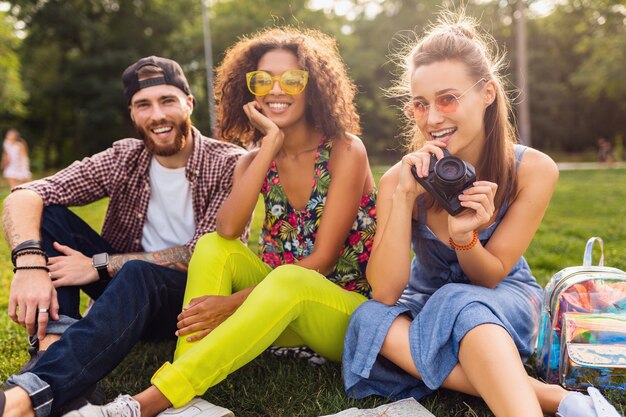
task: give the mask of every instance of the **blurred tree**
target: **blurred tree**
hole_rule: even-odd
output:
[[[21,70],[19,58],[17,51],[19,46],[20,41],[15,34],[12,21],[6,13],[0,11],[0,120],[2,120],[2,125],[0,125],[0,131],[2,131],[10,125],[14,125],[18,119],[25,116],[26,112],[24,105],[27,95],[23,87],[21,76]]]
[[[406,51],[402,50],[409,43],[414,43],[417,37],[422,35],[436,14],[443,6],[454,7],[452,3],[432,0],[393,0],[380,2],[381,12],[372,17],[368,15],[367,1],[355,0],[355,10],[360,11],[351,24],[352,32],[349,39],[350,43],[344,56],[351,70],[351,74],[359,88],[358,102],[362,117],[364,130],[363,136],[369,151],[375,162],[388,163],[397,161],[403,151],[406,141],[403,135],[405,119],[398,100],[386,97],[386,91],[401,77],[399,61]],[[466,6],[469,13],[480,13],[478,7],[470,2]]]
[[[583,87],[584,95],[594,101],[602,96],[621,102],[621,111],[626,110],[626,103],[622,99],[626,94],[626,79],[623,75],[626,61],[626,4],[617,4],[613,1],[596,0],[586,15],[586,23],[589,28],[589,36],[582,38],[576,47],[576,53],[587,57],[572,77],[573,84]]]
[[[204,132],[209,133],[201,0],[49,0],[43,1],[11,0],[10,18],[24,22],[26,37],[21,43],[12,34],[11,27],[0,14],[0,80],[11,80],[0,85],[0,113],[5,121],[7,108],[14,112],[11,117],[22,117],[28,111],[28,129],[43,151],[46,167],[65,165],[74,159],[107,147],[114,140],[133,134],[120,80],[122,70],[139,57],[154,54],[171,57],[183,66],[197,100],[193,123]],[[543,149],[581,150],[595,146],[595,135],[602,134],[610,138],[626,135],[623,113],[626,100],[626,80],[622,75],[626,58],[625,7],[608,0],[563,0],[546,16],[531,16],[528,22],[529,72],[533,145]],[[385,98],[385,92],[399,76],[392,57],[405,40],[420,35],[442,6],[454,8],[456,3],[431,0],[353,0],[349,16],[337,16],[329,9],[312,11],[307,0],[210,0],[210,12],[214,64],[220,63],[226,49],[239,37],[251,34],[263,27],[284,24],[318,29],[337,38],[340,50],[359,89],[357,102],[362,118],[363,138],[375,163],[396,161],[402,148],[401,136],[403,119],[396,100]],[[515,0],[473,0],[463,4],[469,14],[479,18],[483,28],[495,36],[498,48],[508,51],[510,89],[515,100],[515,54],[513,17]],[[15,105],[4,99],[7,90],[13,94]],[[20,59],[23,88],[19,85]],[[371,14],[371,6],[378,7],[379,12]],[[19,61],[14,54],[19,45]]]
[[[153,54],[166,55],[178,60],[185,47],[174,43],[170,35],[181,26],[181,22],[192,22],[200,10],[195,1],[137,0],[131,2],[112,0],[50,0],[45,2],[11,1],[13,14],[27,24],[27,35],[22,46],[24,83],[30,93],[28,105],[31,110],[30,123],[41,132],[38,136],[45,151],[45,167],[64,165],[75,159],[105,148],[113,141],[128,135],[131,131],[120,80],[121,73],[125,67],[140,57]]]
[[[340,28],[345,19],[332,15],[328,15],[319,10],[313,10],[308,7],[308,0],[296,0],[289,2],[278,0],[214,0],[208,1],[213,57],[213,62],[215,66],[219,65],[227,48],[240,38],[244,36],[249,36],[261,29],[267,27],[288,25],[305,28],[314,28],[336,36],[341,36]],[[191,62],[187,74],[198,103],[196,114],[202,114],[202,120],[195,125],[208,134],[210,130],[208,106],[208,100],[206,96],[206,70],[204,58],[204,47],[203,28],[199,19],[201,15],[201,9],[195,11],[197,24],[191,25],[183,25],[170,35],[173,44],[177,44],[184,47],[181,53],[185,55],[180,62]],[[198,0],[198,7],[202,6]]]
[[[604,0],[571,0],[559,5],[547,16],[534,19],[529,23],[530,66],[531,112],[533,119],[533,138],[539,146],[549,149],[559,149],[572,152],[595,148],[596,136],[615,137],[626,132],[626,124],[623,115],[626,92],[626,81],[623,76],[623,68],[626,61],[626,44],[624,23],[626,8]]]
[[[37,131],[46,167],[65,165],[75,159],[105,148],[113,141],[132,133],[120,80],[123,69],[140,57],[153,54],[170,57],[182,64],[198,102],[194,115],[194,124],[205,132],[209,131],[201,15],[201,2],[194,0],[180,0],[173,2],[166,0],[50,0],[43,2],[33,2],[29,0],[13,0],[11,12],[17,18],[25,22],[27,27],[27,36],[22,45],[25,84],[31,95],[27,105],[31,110],[31,127]],[[339,20],[308,8],[306,0],[296,0],[290,3],[277,0],[212,1],[211,10],[215,63],[219,62],[225,49],[240,36],[254,32],[263,26],[286,23],[298,26],[315,27],[327,32],[340,32]]]

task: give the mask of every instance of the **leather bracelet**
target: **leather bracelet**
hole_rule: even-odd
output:
[[[36,249],[25,249],[15,254],[15,258],[26,255],[39,255],[44,257],[46,261],[46,265],[48,262],[48,257],[46,253],[44,251]]]
[[[12,250],[11,255],[12,262],[15,267],[15,263],[16,255],[20,252],[24,250],[31,249],[37,249],[43,252],[44,250],[41,240],[28,240],[19,244]]]
[[[13,271],[14,273],[19,270],[44,270],[49,273],[49,268],[46,266],[37,265],[33,265],[31,266],[17,266],[13,268]]]
[[[477,230],[474,230],[472,240],[467,244],[463,245],[459,245],[455,243],[451,237],[449,239],[449,245],[456,251],[464,251],[472,249],[476,244],[478,241],[478,234]]]

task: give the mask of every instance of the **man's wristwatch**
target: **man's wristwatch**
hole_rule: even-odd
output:
[[[102,253],[94,254],[92,257],[92,263],[93,267],[97,270],[100,280],[109,280],[110,278],[107,268],[109,264],[109,257],[108,253],[104,252]]]

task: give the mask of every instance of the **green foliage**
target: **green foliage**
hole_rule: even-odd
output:
[[[545,218],[525,256],[539,282],[544,285],[552,275],[562,268],[581,264],[585,242],[591,235],[604,238],[606,264],[626,271],[626,225],[623,220],[626,216],[626,169],[607,169],[603,170],[563,171]],[[347,398],[343,390],[340,365],[333,362],[322,366],[312,366],[301,360],[277,359],[264,354],[208,391],[204,396],[208,400],[232,409],[239,416],[315,416],[337,412],[350,407],[371,408],[385,403],[387,399],[374,397],[359,401]],[[173,341],[154,344],[139,344],[131,353],[102,384],[108,397],[112,399],[119,393],[136,393],[148,386],[151,375],[165,361],[170,360],[174,347]],[[23,330],[9,320],[4,312],[0,317],[0,380],[17,371],[27,359],[25,334]],[[441,390],[419,401],[437,416],[488,416],[492,415],[480,399],[445,390]],[[9,251],[6,243],[0,242],[0,311],[6,311],[11,272]],[[101,227],[106,205],[105,200],[74,210],[97,230]],[[256,249],[264,212],[263,203],[259,198],[252,226],[252,235],[248,246]],[[622,414],[626,411],[626,395],[616,391],[606,395]],[[377,180],[386,171],[386,167],[376,167],[372,170]],[[536,375],[533,367],[526,367],[530,375]],[[4,197],[7,193],[6,188],[0,195]]]
[[[154,54],[172,57],[183,65],[197,100],[193,123],[204,132],[210,132],[201,2],[192,0],[159,0],[123,1],[118,0],[11,0],[10,18],[24,23],[27,37],[19,44],[0,15],[0,40],[12,36],[11,50],[17,58],[7,65],[0,54],[0,79],[14,79],[21,74],[23,89],[18,81],[0,85],[0,92],[9,88],[17,105],[6,105],[35,149],[35,159],[44,167],[59,166],[106,147],[114,140],[133,134],[121,88],[120,75],[123,69],[139,57]],[[624,7],[609,0],[568,0],[555,3],[555,9],[546,16],[529,15],[528,26],[529,73],[528,78],[533,143],[537,148],[573,152],[594,150],[597,135],[613,138],[626,133],[623,118],[626,102],[626,82],[622,74],[626,58]],[[459,7],[461,3],[411,0],[369,1],[353,0],[348,17],[335,15],[331,6],[324,10],[311,10],[308,0],[211,0],[209,14],[214,66],[220,62],[226,49],[236,40],[267,26],[288,25],[319,29],[336,37],[341,52],[358,87],[357,103],[362,122],[363,138],[373,161],[384,163],[396,159],[402,146],[401,134],[403,118],[396,101],[385,98],[384,92],[398,76],[392,56],[404,41],[422,33],[443,7]],[[514,0],[484,1],[463,2],[468,14],[480,18],[483,28],[493,34],[499,49],[508,51],[510,95],[515,99],[516,73]],[[3,68],[12,68],[9,78],[2,77]],[[380,13],[370,14],[371,5],[378,5]]]
[[[112,141],[127,136],[131,131],[120,79],[123,69],[140,57],[153,54],[166,55],[178,60],[184,50],[170,40],[172,33],[181,26],[181,21],[196,22],[199,9],[196,1],[182,0],[175,2],[159,0],[128,2],[76,0],[53,0],[45,2],[13,1],[13,12],[28,25],[28,34],[21,49],[25,84],[31,95],[28,105],[31,110],[28,126],[38,134],[34,135],[45,151],[44,167],[65,165],[75,159],[108,147]],[[190,66],[192,61],[182,54],[181,62]]]
[[[0,120],[7,120],[25,116],[26,112],[24,105],[27,95],[22,83],[21,72],[21,65],[17,52],[19,45],[19,40],[14,33],[12,21],[6,13],[0,11],[0,116]],[[0,125],[0,131],[12,126],[5,126],[3,122]]]
[[[582,87],[586,97],[592,101],[604,96],[620,105],[621,111],[626,110],[626,105],[622,100],[626,92],[626,79],[622,76],[624,63],[626,59],[626,27],[623,22],[626,15],[623,4],[619,5],[612,1],[602,0],[595,0],[587,5],[586,21],[579,22],[580,29],[589,31],[591,35],[579,40],[575,51],[586,58],[572,76],[572,82]],[[584,2],[579,7],[583,8]]]
[[[600,0],[585,1],[570,1],[562,3],[548,16],[529,21],[529,43],[530,91],[533,139],[536,145],[545,149],[561,149],[567,151],[579,151],[589,148],[595,149],[595,139],[601,135],[609,138],[624,132],[623,114],[625,81],[621,74],[625,59],[623,47],[625,29],[623,23],[626,13],[623,7]]]

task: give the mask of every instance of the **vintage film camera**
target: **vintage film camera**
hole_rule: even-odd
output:
[[[444,157],[439,160],[432,153],[427,177],[423,178],[418,177],[414,165],[411,169],[413,175],[426,191],[430,193],[443,208],[450,214],[454,216],[460,213],[465,208],[460,205],[458,197],[465,189],[471,187],[476,178],[474,167],[470,163],[466,162],[459,158],[450,154],[446,149],[443,149]]]

